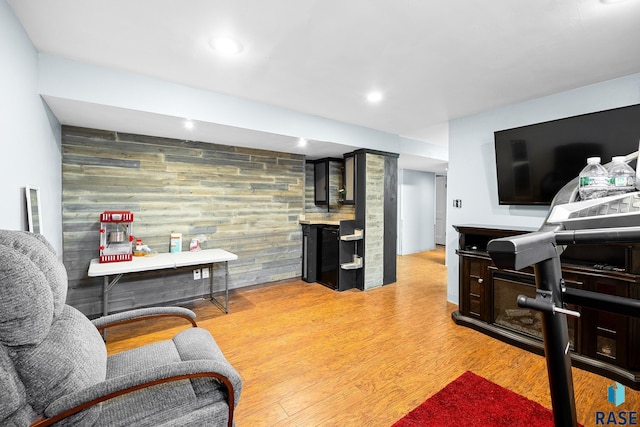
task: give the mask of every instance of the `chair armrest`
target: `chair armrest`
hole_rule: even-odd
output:
[[[100,331],[108,327],[134,322],[151,318],[164,317],[181,317],[191,322],[192,326],[196,327],[197,325],[195,321],[196,315],[192,310],[180,307],[151,307],[131,310],[100,317],[92,320],[93,325]]]
[[[64,396],[54,401],[45,409],[44,416],[32,423],[30,427],[42,427],[51,425],[65,418],[104,401],[138,390],[164,383],[192,378],[211,377],[217,379],[224,384],[227,389],[229,412],[229,427],[233,424],[233,413],[239,399],[242,385],[241,377],[228,362],[219,360],[194,360],[174,363],[113,378]]]

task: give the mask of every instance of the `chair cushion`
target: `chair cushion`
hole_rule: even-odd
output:
[[[225,425],[228,418],[228,410],[224,388],[218,380],[209,378],[198,378],[190,380],[183,380],[154,386],[112,399],[103,404],[102,412],[95,426],[124,426],[128,425],[145,426],[155,426],[172,419],[170,425]],[[109,356],[107,363],[107,378],[112,378],[137,372],[143,369],[158,367],[177,362],[190,360],[223,358],[222,353],[208,331],[200,328],[190,328],[177,334],[173,340],[158,342]]]
[[[0,343],[9,346],[14,346],[38,344],[48,335],[53,316],[53,299],[52,294],[41,272],[33,267],[33,263],[22,254],[5,246],[0,246],[0,257],[3,261],[0,265],[0,293],[2,297],[0,301]]]
[[[35,414],[32,409],[26,402],[26,396],[24,386],[20,380],[5,347],[0,345],[0,393],[2,397],[0,400],[0,425],[5,426],[21,426],[28,425],[35,418]]]
[[[62,312],[63,307],[66,302],[66,298],[68,287],[68,279],[66,269],[64,265],[57,255],[54,249],[43,235],[20,231],[14,231],[0,230],[0,244],[8,246],[30,257],[32,261],[42,272],[51,288],[54,299],[54,312],[56,315]]]
[[[65,303],[67,288],[67,275],[63,264],[57,257],[54,250],[41,236],[19,231],[0,230],[0,290],[0,343],[9,346],[16,346],[37,344],[48,334],[53,317],[62,313]]]
[[[37,413],[42,413],[49,403],[66,394],[103,381],[106,376],[106,349],[100,334],[87,318],[76,309],[66,305],[63,313],[54,320],[49,334],[38,346],[26,346],[10,349],[10,355],[26,389],[28,402]],[[99,412],[100,408],[95,407],[93,413]],[[80,417],[88,415],[86,410]]]
[[[162,414],[170,408],[177,408],[184,407],[194,409],[189,405],[197,400],[189,379],[175,382],[151,387],[116,398],[106,402],[103,406],[103,412],[99,421],[99,426],[124,425],[140,425],[152,420],[162,419]],[[108,358],[107,367],[107,378],[125,375],[149,368],[159,367],[180,361],[180,357],[172,341],[162,341],[116,354]]]

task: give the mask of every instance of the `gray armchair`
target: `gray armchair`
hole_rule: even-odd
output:
[[[67,271],[47,241],[39,235],[17,231],[0,230],[0,426],[65,426],[70,425],[93,426],[178,426],[183,425],[232,426],[234,409],[239,400],[242,384],[240,376],[228,362],[212,337],[206,330],[196,327],[194,312],[181,308],[142,309],[103,317],[92,322],[74,308],[65,304],[67,289]],[[172,340],[154,343],[108,357],[99,330],[114,324],[129,323],[146,317],[176,315],[187,319],[195,326],[178,333]]]

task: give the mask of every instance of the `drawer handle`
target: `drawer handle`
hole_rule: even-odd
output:
[[[483,282],[483,279],[482,278],[478,278],[477,282],[480,284],[484,283]]]

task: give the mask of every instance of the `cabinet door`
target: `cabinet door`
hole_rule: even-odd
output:
[[[325,205],[328,204],[329,196],[329,162],[326,160],[322,161],[314,163],[314,200],[315,204]]]
[[[339,228],[334,226],[324,226],[319,233],[319,238],[321,238],[320,253],[320,258],[318,276],[318,281],[333,289],[338,289],[339,263]]]
[[[345,190],[343,194],[343,204],[355,204],[355,191],[356,187],[355,183],[356,177],[355,171],[356,169],[356,158],[355,154],[349,154],[344,156],[343,190]]]
[[[629,317],[629,332],[627,346],[628,361],[629,369],[635,371],[640,371],[640,351],[637,350],[640,349],[640,317]],[[634,283],[630,285],[629,293],[629,297],[640,301],[640,283]]]
[[[308,283],[309,271],[309,267],[308,263],[309,259],[309,231],[310,227],[307,225],[303,225],[302,228],[302,276],[302,280],[307,281]]]
[[[318,254],[319,250],[318,233],[318,226],[312,225],[303,225],[302,228],[303,235],[302,248],[302,280],[311,283],[317,281]]]
[[[628,317],[611,313],[605,311],[583,308],[583,314],[582,318],[583,332],[584,353],[589,356],[622,367],[627,367],[627,345],[629,328]],[[589,290],[604,294],[615,295],[626,297],[628,292],[627,285],[623,282],[614,279],[598,277],[592,277],[585,281]]]
[[[460,281],[461,286],[460,293],[460,309],[463,315],[477,318],[486,322],[490,322],[489,291],[489,283],[487,282],[488,270],[488,264],[486,260],[462,257]]]

